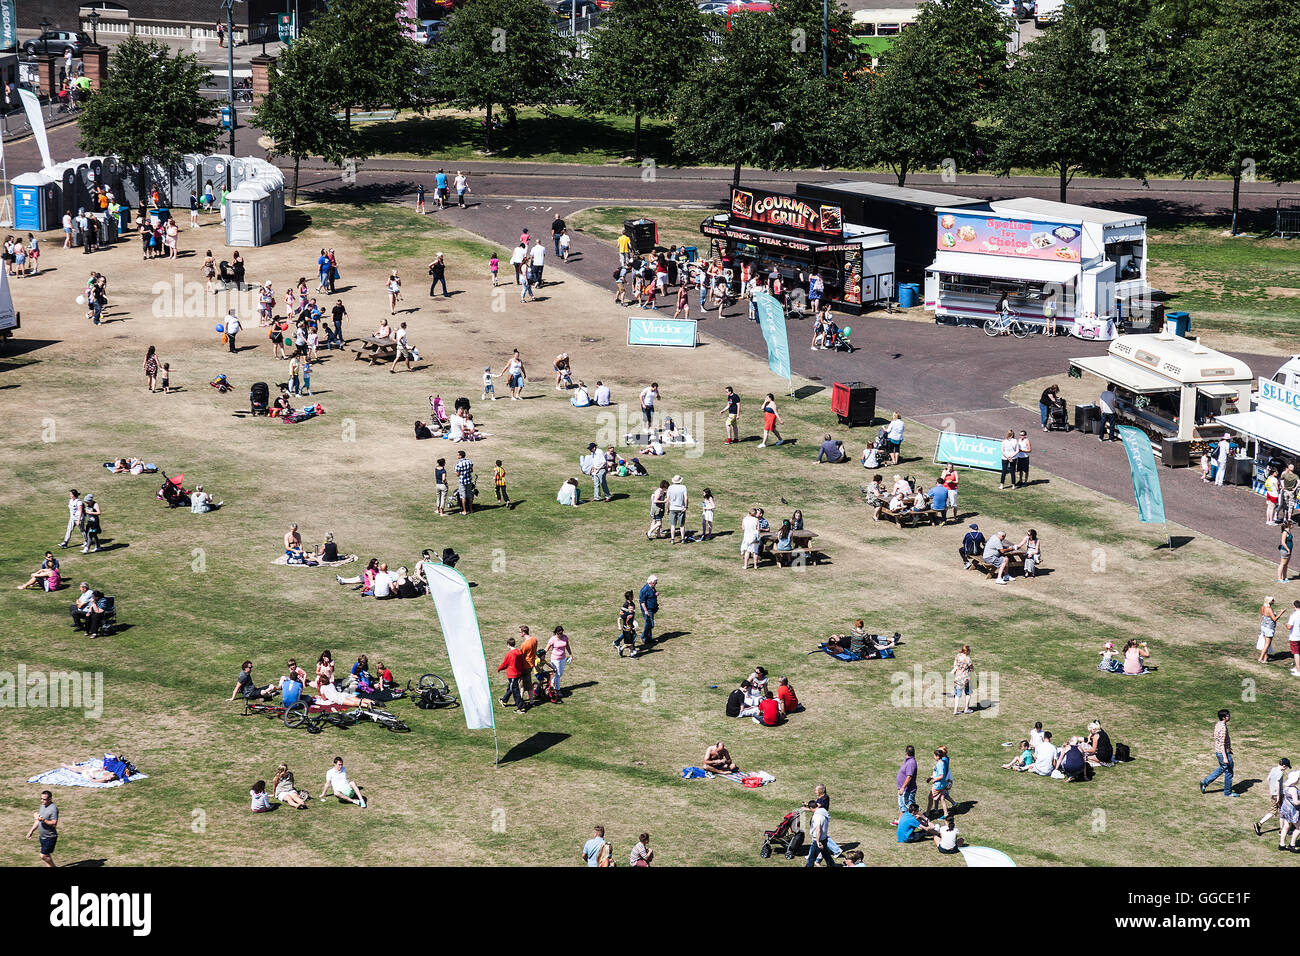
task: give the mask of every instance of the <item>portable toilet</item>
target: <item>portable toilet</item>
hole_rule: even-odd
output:
[[[189,197],[192,192],[196,198],[200,196],[202,190],[201,171],[203,156],[196,154],[185,154],[172,169],[172,206],[188,206]]]
[[[159,195],[158,206],[171,206],[174,201],[172,194],[172,176],[170,167],[158,163],[152,160],[146,160],[144,164],[147,180],[145,187],[145,193],[146,199],[150,199],[155,188]]]
[[[227,171],[229,162],[232,157],[222,154],[204,156],[201,165],[201,170],[204,183],[211,182],[213,187],[213,196],[219,198],[222,190],[226,188]]]
[[[255,169],[251,168],[251,160],[233,158],[230,162],[230,173],[231,189],[237,189],[244,181],[257,178]]]
[[[18,175],[11,180],[12,197],[14,212],[14,228],[20,231],[39,232],[59,227],[62,217],[61,184],[47,172],[29,172]]]
[[[256,183],[267,191],[270,198],[270,235],[275,235],[284,228],[284,181],[282,172],[271,163],[257,159],[245,160],[246,181],[255,179]]]
[[[270,222],[270,197],[268,191],[255,181],[246,181],[230,192],[227,198],[228,206],[226,217],[226,245],[232,247],[262,246],[269,242],[271,237]]]

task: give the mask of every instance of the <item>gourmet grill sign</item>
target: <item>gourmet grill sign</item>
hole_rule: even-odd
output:
[[[754,189],[743,189],[732,187],[730,211],[732,219],[764,224],[808,236],[841,238],[843,234],[842,207],[833,204],[813,203],[795,196]]]
[[[1257,407],[1261,410],[1270,412],[1289,421],[1300,421],[1300,393],[1260,376],[1256,396]]]

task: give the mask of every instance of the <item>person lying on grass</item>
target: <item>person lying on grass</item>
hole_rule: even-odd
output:
[[[81,766],[66,764],[60,764],[62,769],[73,771],[91,782],[100,783],[109,783],[119,779],[126,781],[138,771],[131,762],[111,753],[105,753],[101,767],[94,767],[89,765]]]
[[[898,634],[890,636],[867,634],[863,619],[857,619],[849,635],[833,634],[827,643],[827,649],[833,653],[850,652],[859,653],[868,658],[877,658],[881,649],[894,649],[897,645]],[[855,652],[854,647],[860,648]]]
[[[359,707],[367,709],[375,707],[373,701],[342,690],[337,683],[326,682],[320,687],[321,697],[328,703],[351,707]]]
[[[719,741],[708,749],[701,765],[703,769],[718,774],[739,773],[740,769],[734,761],[723,743]]]

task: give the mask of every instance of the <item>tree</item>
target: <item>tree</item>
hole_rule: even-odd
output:
[[[333,85],[341,91],[340,106],[349,122],[352,106],[368,111],[384,107],[401,109],[425,107],[432,99],[430,54],[413,40],[412,33],[418,26],[417,22],[405,17],[405,0],[333,0],[311,23],[303,35],[316,41],[318,54],[323,56],[335,78]]]
[[[1050,168],[1058,178],[1059,200],[1065,203],[1069,184],[1078,172],[1101,176],[1145,176],[1148,119],[1138,63],[1123,49],[1100,42],[1074,11],[1067,9],[1063,17],[1023,50],[1011,70],[1001,106],[993,164],[1004,175],[1014,167]]]
[[[356,156],[359,151],[354,130],[346,118],[337,117],[342,92],[338,74],[330,67],[328,56],[310,35],[285,48],[268,74],[269,90],[254,114],[253,123],[272,138],[277,151],[294,159],[294,166],[290,202],[296,206],[301,159],[319,155],[333,164],[342,164],[347,157]]]
[[[1300,179],[1300,130],[1295,121],[1296,104],[1300,102],[1300,82],[1294,66],[1300,59],[1300,18],[1294,13],[1258,19],[1240,17],[1243,8],[1236,4],[1219,26],[1189,46],[1184,64],[1193,77],[1188,95],[1170,122],[1170,154],[1173,164],[1184,176],[1227,175],[1232,179],[1232,233],[1237,233],[1241,181],[1262,176],[1281,182]]]
[[[491,153],[494,142],[493,108],[500,105],[510,116],[518,106],[550,104],[567,81],[565,75],[567,42],[552,29],[553,15],[541,0],[469,0],[452,14],[433,55],[438,93],[459,109],[485,110],[486,128],[485,147]]]
[[[80,148],[90,155],[112,155],[133,166],[149,158],[162,165],[176,164],[184,153],[211,153],[220,132],[214,121],[220,108],[216,101],[203,97],[199,92],[209,73],[192,55],[181,52],[172,55],[167,47],[156,41],[143,41],[133,36],[114,48],[107,80],[100,90],[91,93],[79,117]]]
[[[681,79],[681,64],[692,62],[704,52],[704,27],[698,10],[693,0],[618,0],[602,19],[602,29],[594,31],[576,97],[584,110],[634,116],[632,154],[639,159],[642,116],[665,116]]]
[[[907,174],[919,168],[937,166],[949,159],[961,167],[978,165],[984,136],[980,128],[991,114],[1005,80],[1008,36],[1013,27],[987,0],[935,0],[922,6],[912,27],[902,32],[882,58],[868,97],[869,115],[861,130],[867,139],[860,150],[891,166],[899,186],[906,185]]]

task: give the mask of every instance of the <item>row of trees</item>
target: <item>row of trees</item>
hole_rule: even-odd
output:
[[[425,108],[438,103],[484,113],[484,147],[495,147],[496,117],[525,107],[570,103],[592,114],[619,114],[633,118],[632,154],[640,158],[642,118],[667,120],[677,161],[766,168],[886,166],[902,186],[916,170],[1050,170],[1058,179],[1062,200],[1075,174],[1144,178],[1153,174],[1230,177],[1234,184],[1234,208],[1242,179],[1300,180],[1300,124],[1293,120],[1300,96],[1300,6],[1289,0],[1077,0],[1036,40],[1009,54],[1012,27],[987,0],[930,0],[872,70],[851,43],[849,14],[832,12],[823,50],[822,0],[783,0],[770,15],[737,16],[729,23],[699,14],[693,0],[618,0],[578,48],[554,28],[554,16],[540,0],[470,0],[452,14],[439,42],[429,49],[411,42],[401,0],[337,0],[280,57],[254,122],[275,140],[278,151],[296,160],[364,158],[365,148],[347,120],[350,109]],[[196,85],[196,65],[135,42],[117,50],[107,90],[90,98],[81,126],[96,150],[125,139],[163,159],[167,146],[203,137],[213,109],[166,129]]]

